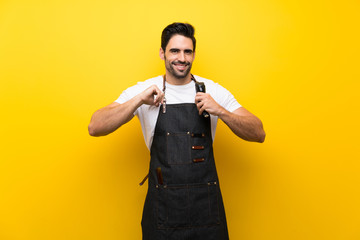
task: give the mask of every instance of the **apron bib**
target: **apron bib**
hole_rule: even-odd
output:
[[[227,240],[228,236],[225,213],[216,170],[213,153],[210,119],[199,115],[195,104],[186,103],[184,104],[170,104],[166,106],[166,114],[162,110],[163,105],[160,107],[153,140],[150,151],[151,157],[149,171],[148,191],[144,206],[142,221],[143,240]]]

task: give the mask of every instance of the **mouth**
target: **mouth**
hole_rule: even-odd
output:
[[[184,71],[187,67],[189,64],[190,63],[186,63],[174,62],[173,64],[177,70],[182,71]]]

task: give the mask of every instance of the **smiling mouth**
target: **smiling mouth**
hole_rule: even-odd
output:
[[[186,67],[190,64],[188,63],[180,63],[176,62],[172,64],[180,71],[182,71],[186,69]]]

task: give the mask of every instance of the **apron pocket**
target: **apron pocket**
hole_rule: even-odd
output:
[[[192,163],[191,154],[190,133],[188,132],[186,133],[167,133],[167,142],[166,140],[167,148],[167,160],[168,164],[172,165],[179,164],[190,164]]]
[[[187,185],[174,185],[170,186],[164,185],[158,185],[157,208],[157,220],[158,228],[183,228],[207,226],[217,225],[220,224],[219,216],[218,195],[218,187],[215,181],[214,183]]]

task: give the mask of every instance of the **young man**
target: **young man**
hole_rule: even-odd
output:
[[[190,24],[180,23],[174,23],[167,26],[162,33],[160,57],[165,63],[165,75],[149,79],[125,90],[115,102],[99,110],[93,114],[89,127],[89,133],[93,136],[99,136],[106,135],[114,131],[137,115],[140,120],[146,144],[151,153],[148,187],[148,191],[143,211],[142,226],[144,240],[170,240],[174,239],[219,240],[228,239],[226,219],[213,154],[212,145],[218,118],[225,122],[236,135],[245,140],[249,141],[264,142],[265,134],[260,120],[240,105],[234,98],[229,91],[210,80],[197,76],[193,76],[190,72],[195,56],[196,41],[194,35],[194,29]],[[206,93],[196,91],[196,85],[202,81],[206,87]],[[211,117],[206,117],[204,113],[208,113]]]

